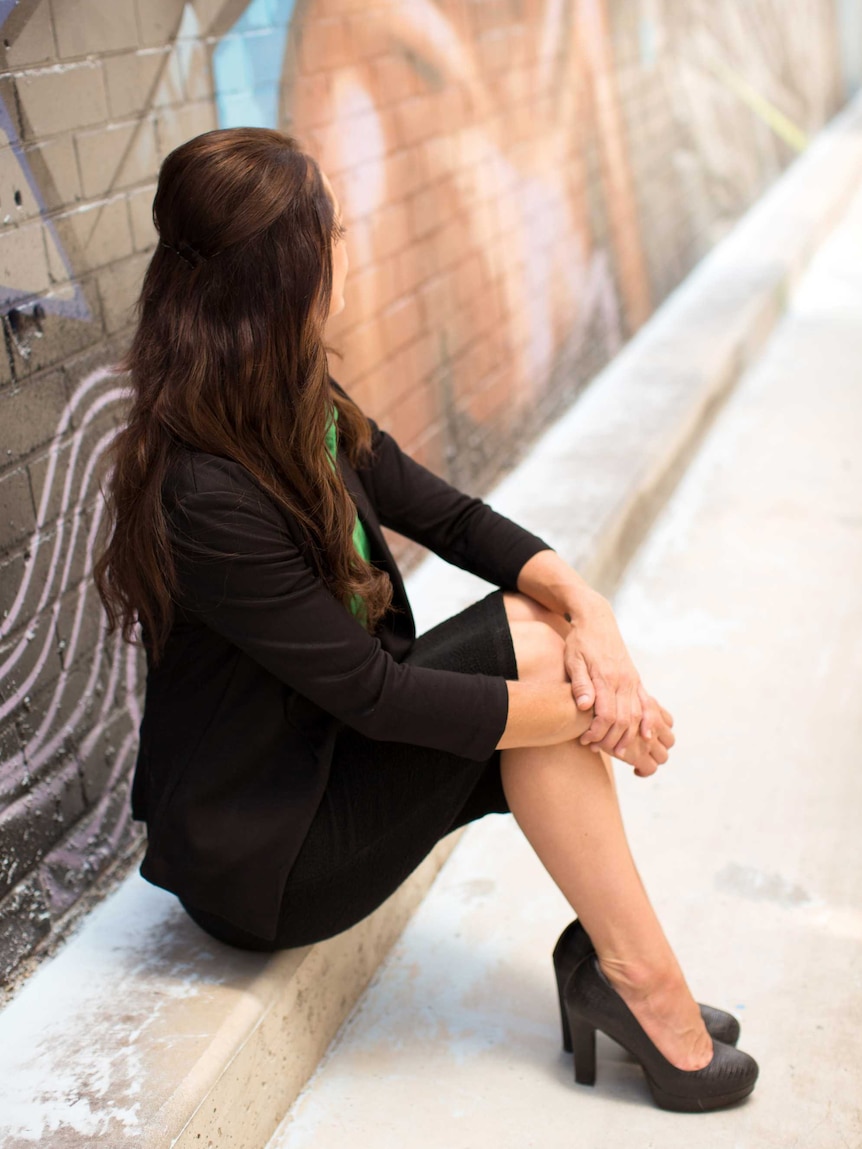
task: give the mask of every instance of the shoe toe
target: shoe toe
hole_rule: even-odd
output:
[[[735,1046],[740,1036],[740,1026],[738,1021],[732,1014],[708,1005],[700,1004],[700,1011],[704,1022],[711,1036],[727,1044]]]

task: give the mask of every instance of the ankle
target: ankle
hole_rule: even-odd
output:
[[[640,964],[633,968],[630,964],[622,971],[609,961],[607,971],[599,959],[599,966],[615,990],[633,1013],[650,1038],[673,1065],[680,1069],[693,1070],[703,1068],[713,1056],[712,1040],[679,966],[651,967]]]
[[[598,956],[599,967],[614,989],[627,999],[640,1000],[651,998],[669,996],[689,992],[681,970],[675,961],[666,961],[659,963],[648,963],[641,960],[625,960]]]

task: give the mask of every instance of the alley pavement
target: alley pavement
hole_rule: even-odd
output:
[[[696,999],[733,1011],[743,1026],[739,1045],[758,1060],[761,1074],[753,1095],[739,1107],[706,1114],[674,1114],[654,1107],[639,1064],[599,1033],[597,1085],[575,1085],[571,1056],[562,1050],[550,951],[573,913],[510,815],[491,815],[470,826],[267,1149],[404,1149],[528,1149],[684,1149],[857,1149],[862,1143],[862,551],[862,190],[843,220],[818,250],[760,357],[743,376],[613,595],[618,621],[646,686],[674,714],[677,745],[656,775],[639,779],[619,760],[615,766],[625,825],[639,870]]]

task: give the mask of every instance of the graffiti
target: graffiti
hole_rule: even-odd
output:
[[[112,5],[110,21],[100,0],[77,0],[75,19],[50,0],[0,0],[0,48],[9,66],[0,80],[0,305],[8,364],[0,360],[0,401],[30,371],[39,396],[26,418],[43,419],[31,451],[22,428],[0,471],[0,506],[24,508],[2,516],[3,614],[0,624],[0,900],[20,935],[0,947],[0,974],[33,948],[114,858],[136,842],[127,795],[141,717],[144,662],[141,651],[108,634],[92,578],[92,557],[104,510],[97,483],[103,456],[130,396],[107,366],[107,339],[127,335],[143,269],[155,240],[151,209],[159,163],[179,143],[210,128],[254,125],[287,129],[312,153],[337,187],[347,225],[351,270],[332,340],[345,350],[338,380],[418,458],[459,485],[485,482],[554,388],[581,386],[618,351],[681,277],[837,107],[835,19],[830,0],[754,1],[733,11],[699,0],[678,11],[664,0],[546,0],[529,5],[492,5],[474,0],[408,0],[333,10],[322,0],[164,0]],[[38,412],[62,368],[49,418]],[[69,361],[84,346],[86,367]]]
[[[506,109],[496,105],[472,43],[438,7],[429,1],[398,4],[386,24],[372,22],[368,36],[377,36],[376,50],[409,60],[417,76],[433,76],[444,94],[464,88],[473,114],[427,173],[430,182],[464,172],[473,185],[455,193],[467,202],[464,232],[482,249],[500,245],[499,216],[515,223],[509,238],[518,245],[511,257],[483,254],[488,276],[493,277],[498,261],[505,277],[504,307],[508,315],[513,380],[541,381],[556,343],[578,326],[580,304],[597,293],[582,286],[606,264],[602,259],[593,262],[584,250],[590,233],[584,219],[575,219],[560,185],[563,168],[547,162],[564,153],[559,144],[572,129],[572,114],[557,116],[556,139],[547,139],[526,172],[487,128]],[[293,0],[252,0],[233,23],[213,36],[229,7],[223,4],[202,28],[193,2],[182,5],[169,52],[163,58],[141,117],[141,131],[146,131],[149,110],[170,107],[196,90],[212,91],[220,126],[248,123],[275,126],[286,120],[278,100],[294,78],[284,74],[287,40],[294,8]],[[385,187],[388,165],[384,157],[396,153],[398,144],[378,113],[387,98],[382,84],[365,84],[357,67],[346,65],[334,72],[329,97],[308,108],[309,87],[296,91],[291,119],[300,127],[324,120],[338,130],[329,132],[331,147],[321,161],[340,167],[371,161],[347,189],[348,208],[364,219],[393,197]],[[33,226],[44,233],[49,255],[15,264],[15,280],[2,288],[0,310],[32,306],[89,320],[90,312],[76,276],[88,270],[93,239],[108,204],[96,203],[85,223],[81,212],[69,240],[78,249],[73,262],[46,206],[11,119],[0,102],[0,121],[41,217]],[[573,45],[584,29],[594,34],[583,41],[598,53],[593,72],[608,65],[607,31],[585,0],[579,0],[573,20],[564,5],[552,4],[532,32],[539,57],[553,46],[567,22],[574,28]],[[645,315],[649,307],[642,268],[638,285],[632,285],[637,231],[628,225],[616,231],[617,241],[628,248],[624,292],[633,291],[630,310]],[[124,154],[114,158],[114,171],[107,177],[103,201],[113,194],[119,173],[136,144],[134,134]],[[194,42],[209,38],[214,41],[209,63],[193,50]],[[574,54],[567,72],[572,75],[589,60]],[[545,229],[565,241],[567,250],[547,241]],[[619,329],[610,331],[609,354],[619,345]],[[16,241],[34,247],[34,236],[24,232]],[[26,115],[28,94],[25,89],[19,96]],[[635,220],[629,203],[622,218]],[[502,347],[498,359],[509,363],[510,357]],[[497,208],[493,200],[502,196],[509,202]],[[58,263],[65,282],[56,283]],[[313,5],[306,16],[313,27]],[[3,18],[16,6],[7,3]]]
[[[1,634],[19,633],[0,649],[0,722],[17,715],[22,737],[22,749],[0,760],[0,791],[12,805],[43,779],[59,760],[74,764],[90,808],[72,832],[40,858],[39,874],[48,909],[54,915],[68,907],[70,883],[77,896],[81,876],[94,870],[96,843],[103,862],[115,854],[128,829],[128,812],[118,808],[117,797],[134,761],[141,713],[141,665],[138,651],[122,642],[118,632],[107,642],[106,621],[91,577],[94,546],[105,505],[96,495],[103,453],[116,432],[113,424],[130,397],[107,368],[94,372],[77,387],[61,417],[47,455],[36,528],[28,543],[28,561],[23,579],[3,620]],[[93,756],[110,728],[118,733],[116,744],[110,744],[105,769],[92,770]],[[51,684],[33,696],[43,675]],[[50,664],[60,662],[59,674],[55,678]],[[4,865],[12,859],[4,850]]]
[[[14,310],[19,314],[38,307],[40,314],[51,312],[84,320],[91,319],[90,309],[75,283],[72,266],[53,222],[47,214],[47,208],[3,96],[0,92],[0,148],[6,147],[0,196],[0,219],[4,228],[15,222],[18,215],[28,216],[23,189],[31,197],[41,218],[38,223],[18,229],[11,236],[7,230],[2,235],[3,258],[0,262],[0,314]],[[4,0],[0,5],[0,38],[7,19],[19,0]],[[60,264],[69,283],[54,285],[51,268]],[[18,345],[27,356],[28,342],[22,339]]]
[[[128,401],[128,390],[116,387],[93,394],[110,372],[104,370],[95,372],[79,386],[63,414],[49,451],[36,528],[29,542],[31,560],[16,595],[3,621],[3,632],[12,632],[18,624],[38,616],[46,634],[35,652],[29,649],[30,636],[26,633],[0,662],[0,683],[8,678],[26,654],[30,669],[6,699],[0,703],[0,722],[15,711],[39,676],[53,648],[53,630],[64,594],[69,588],[70,571],[77,545],[83,550],[84,559],[71,626],[71,637],[63,646],[65,663],[75,659],[87,600],[91,592],[91,555],[103,508],[102,500],[93,500],[99,458],[115,432],[110,430],[99,437],[90,453],[83,457],[81,447],[91,423],[107,409]],[[38,726],[30,734],[25,754],[28,768],[35,771],[48,762],[60,744],[64,732],[53,727],[65,681],[61,673],[57,694],[52,698]],[[83,695],[90,696],[104,654],[101,641],[92,650],[94,657]],[[56,532],[48,538],[45,525],[48,509],[55,497],[55,487],[61,487]],[[32,575],[39,565],[39,550],[44,545],[52,546],[44,579],[37,585]],[[93,518],[84,538],[83,507],[93,505]],[[69,725],[75,729],[81,707],[74,709]],[[65,473],[58,475],[61,443],[64,449],[62,464]],[[80,748],[85,756],[91,745],[85,738]],[[0,763],[0,776],[9,764]],[[76,426],[70,431],[74,413]],[[105,719],[104,710],[97,717]]]
[[[250,0],[246,9],[215,47],[212,62],[219,127],[252,126],[276,128],[280,126],[279,104],[288,28],[293,14],[294,0]]]
[[[70,87],[71,99],[97,104],[95,110],[83,109],[80,126],[86,131],[73,134],[79,163],[51,163],[56,147],[43,152],[23,143],[6,98],[0,90],[0,219],[2,223],[0,254],[0,315],[54,314],[89,322],[94,317],[81,286],[82,276],[120,256],[131,255],[133,247],[126,220],[125,189],[157,174],[158,150],[168,151],[172,133],[183,120],[180,104],[194,96],[201,69],[201,55],[195,44],[201,33],[193,4],[179,4],[180,16],[167,51],[158,53],[147,93],[127,130],[113,123],[103,91],[107,81],[101,77],[93,92],[80,93]],[[52,81],[62,99],[64,79],[70,86],[77,66],[46,63],[44,67],[25,72],[26,83],[16,86],[15,101],[25,122],[40,124],[44,119],[45,82]],[[37,19],[41,9],[48,10],[48,0],[0,0],[0,36],[13,15],[20,29]],[[59,207],[49,205],[31,158],[37,155],[44,183],[50,184]],[[100,134],[108,141],[115,137],[123,146],[87,151]],[[162,108],[162,140],[157,142],[153,114]],[[29,357],[30,340],[18,340],[17,348],[24,359]],[[214,116],[200,123],[199,131],[216,126]],[[150,228],[144,246],[153,241]],[[67,122],[58,110],[60,127]],[[168,11],[178,5],[165,2]]]
[[[673,155],[674,178],[689,221],[688,233],[698,239],[698,251],[707,250],[809,141],[811,135],[841,103],[840,78],[836,66],[837,28],[821,0],[795,0],[792,25],[785,6],[773,0],[753,0],[735,19],[727,19],[725,10],[705,0],[693,0],[676,19],[668,19],[664,4],[652,0],[645,8],[641,22],[649,27],[653,44],[652,87],[660,92],[678,139]],[[637,132],[631,137],[637,147]]]
[[[423,242],[407,246],[399,256],[403,278],[416,284],[441,275],[448,298],[469,303],[462,321],[433,304],[428,327],[441,333],[432,367],[453,373],[445,353],[460,350],[485,328],[474,300],[476,279],[495,293],[498,319],[488,354],[506,378],[487,417],[507,408],[529,409],[545,386],[556,354],[564,342],[578,346],[593,320],[590,308],[599,307],[607,359],[621,346],[623,329],[607,253],[592,242],[583,158],[578,146],[586,110],[598,109],[593,126],[609,176],[604,188],[606,206],[618,225],[611,230],[624,307],[635,324],[646,318],[651,304],[625,153],[604,143],[619,137],[619,101],[612,87],[606,100],[586,105],[581,90],[611,70],[609,31],[600,6],[589,0],[549,5],[530,22],[521,24],[520,49],[511,69],[513,79],[558,68],[561,82],[541,131],[525,142],[512,137],[505,116],[515,97],[477,41],[459,24],[460,8],[448,13],[430,0],[398,4],[368,34],[368,52],[392,59],[410,82],[407,106],[416,108],[416,118],[447,124],[446,147],[435,148],[425,141],[434,135],[419,122],[386,113],[392,72],[369,80],[362,61],[340,67],[323,93],[303,85],[294,90],[293,113],[297,124],[345,125],[345,130],[309,129],[323,167],[343,185],[341,197],[350,230],[364,219],[369,229],[402,195],[404,153],[425,165],[424,180],[433,190],[415,199],[411,229]],[[477,385],[468,356],[461,355],[454,367],[454,404],[463,409]],[[363,300],[363,310],[385,323],[387,298]],[[385,357],[385,334],[371,332]],[[472,248],[479,264],[458,257]],[[437,227],[447,216],[456,222]]]

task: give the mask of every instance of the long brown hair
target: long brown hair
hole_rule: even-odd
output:
[[[325,437],[334,402],[323,335],[332,289],[331,242],[340,235],[333,205],[315,161],[289,135],[261,127],[212,130],[181,144],[163,160],[153,207],[153,219],[160,238],[146,272],[137,306],[138,325],[129,351],[117,370],[130,372],[132,399],[129,417],[105,453],[111,470],[105,491],[110,539],[94,564],[93,576],[108,618],[108,634],[121,622],[123,640],[135,645],[134,623],[142,623],[152,665],[159,663],[172,624],[177,578],[167,532],[161,489],[167,471],[182,445],[231,459],[245,467],[261,488],[296,517],[307,539],[317,573],[346,609],[355,593],[364,599],[367,627],[372,633],[393,599],[390,576],[361,558],[352,542],[356,508],[326,450]],[[350,462],[356,466],[371,448],[371,426],[356,404],[338,394],[338,437]]]

